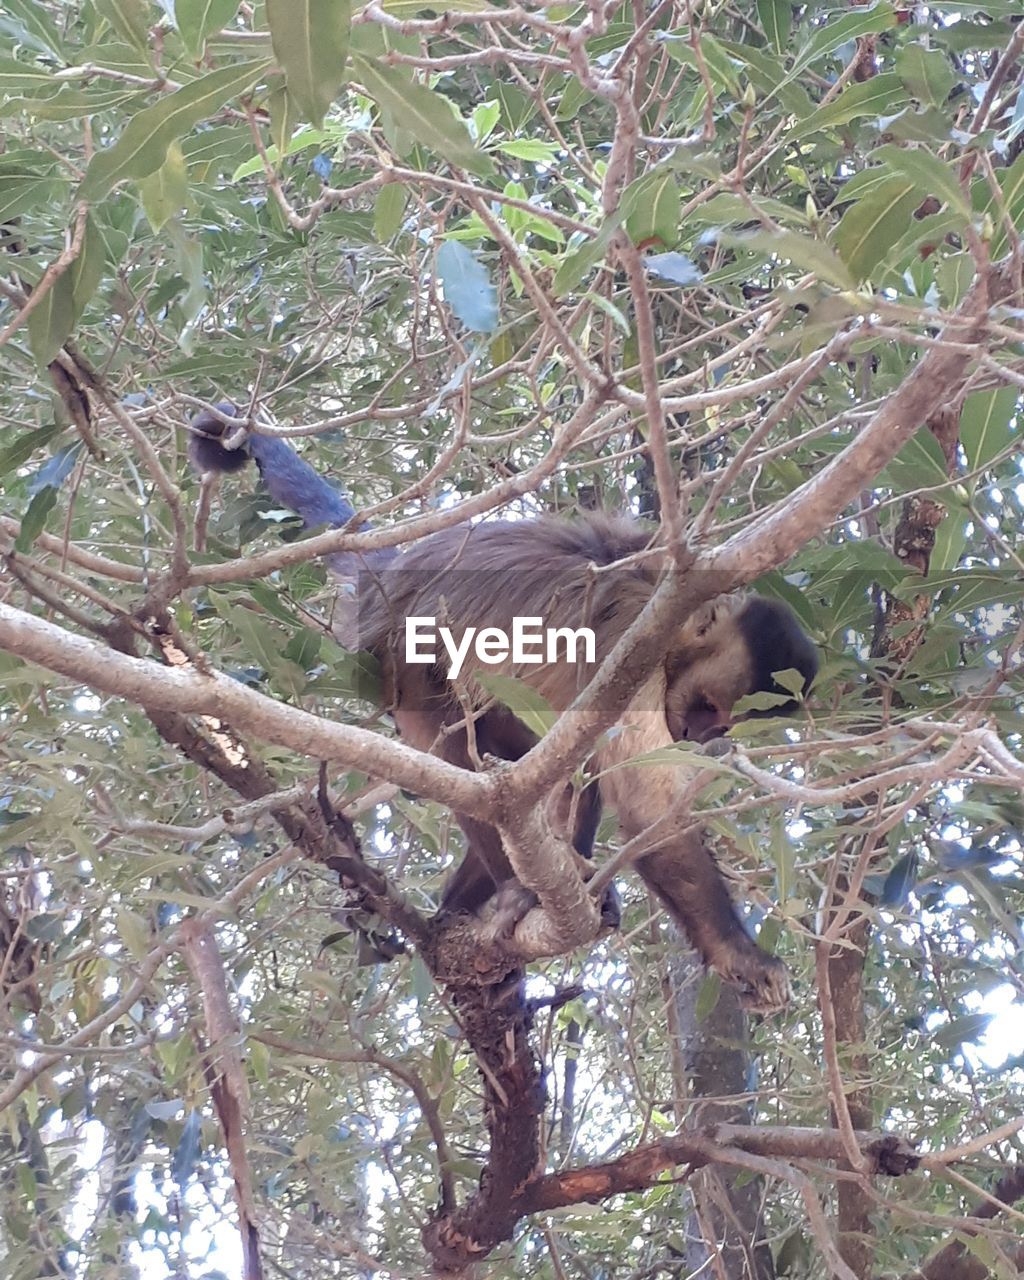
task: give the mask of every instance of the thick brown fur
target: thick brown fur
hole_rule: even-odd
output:
[[[468,768],[485,754],[514,761],[537,740],[506,708],[485,699],[473,676],[492,667],[474,666],[453,686],[445,666],[411,665],[405,661],[405,619],[432,616],[458,637],[466,627],[494,626],[508,632],[515,616],[542,617],[545,626],[592,627],[596,638],[596,663],[600,663],[651,597],[664,564],[648,530],[630,520],[591,515],[577,520],[546,519],[481,523],[431,535],[379,571],[360,576],[360,643],[375,652],[384,667],[388,700],[403,740]],[[728,730],[735,702],[756,690],[773,691],[771,672],[796,667],[809,685],[817,666],[813,647],[787,608],[755,596],[727,595],[704,607],[680,627],[659,667],[641,684],[621,721],[596,750],[589,769],[598,778],[566,812],[574,811],[573,842],[580,853],[589,858],[602,802],[616,809],[623,838],[631,840],[655,825],[649,849],[635,863],[640,875],[681,926],[706,963],[742,989],[749,1006],[768,1010],[784,1002],[788,988],[783,966],[756,946],[739,918],[722,875],[698,833],[679,834],[687,819],[684,793],[690,774],[684,765],[636,765],[630,760],[683,739],[707,742]],[[469,841],[466,856],[445,890],[442,906],[447,910],[476,910],[514,875],[496,830],[464,815],[456,815]],[[561,662],[507,669],[539,691],[556,711],[564,711],[593,674],[594,665]],[[524,908],[530,900],[510,896],[513,911]]]
[[[516,761],[534,745],[536,737],[508,708],[489,698],[474,677],[494,667],[468,665],[459,683],[448,680],[447,664],[411,664],[405,657],[406,618],[430,617],[459,637],[467,627],[496,627],[508,633],[515,617],[541,618],[543,627],[593,628],[596,640],[595,662],[530,664],[505,669],[537,690],[557,712],[564,711],[651,597],[666,565],[650,530],[633,520],[592,514],[576,519],[546,518],[460,526],[428,536],[402,553],[360,562],[341,553],[329,558],[330,567],[346,579],[358,575],[357,617],[359,644],[378,656],[385,676],[386,699],[403,740],[466,768],[475,768],[485,755]],[[758,691],[782,694],[771,673],[795,667],[808,687],[817,670],[816,650],[787,606],[753,595],[720,596],[681,625],[655,670],[641,682],[620,721],[600,742],[589,764],[592,782],[577,796],[568,787],[556,807],[580,855],[590,857],[603,802],[617,812],[621,835],[645,845],[635,868],[711,968],[740,989],[749,1007],[765,1010],[784,1004],[789,988],[783,965],[756,946],[737,913],[724,878],[697,832],[687,830],[688,785],[694,769],[684,764],[636,764],[635,758],[685,739],[704,744],[728,731],[738,699]],[[510,930],[532,899],[519,892],[498,831],[486,822],[455,814],[467,838],[466,855],[445,889],[441,909],[475,911],[498,893],[497,927]],[[347,523],[355,516],[349,501],[319,476],[281,439],[254,435],[245,444],[274,500],[297,510],[308,527]],[[193,463],[200,471],[236,469],[237,456],[222,460],[221,423],[205,413],[193,421]],[[344,610],[345,643],[351,640],[352,606]],[[773,714],[793,709],[791,700]]]

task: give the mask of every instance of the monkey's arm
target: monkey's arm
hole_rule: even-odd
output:
[[[725,880],[698,831],[660,836],[656,829],[651,833],[652,850],[638,858],[635,868],[682,929],[707,966],[740,989],[748,1008],[764,1011],[780,1008],[788,1001],[789,986],[784,965],[757,946],[738,915]],[[678,813],[687,779],[685,768],[627,763],[632,757],[674,744],[666,722],[664,679],[659,673],[650,679],[628,708],[619,731],[611,736],[598,755],[601,795],[618,813],[621,831],[626,840],[639,836],[657,821],[674,818],[677,823],[685,822],[685,811]]]

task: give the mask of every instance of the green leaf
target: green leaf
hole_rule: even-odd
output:
[[[513,135],[518,135],[537,112],[537,104],[516,85],[500,79],[495,86],[495,92],[500,104],[502,116],[509,133]]]
[[[887,135],[898,141],[907,142],[917,142],[936,147],[949,141],[949,121],[944,113],[933,107],[916,108],[909,105],[892,116],[886,117],[878,122]]]
[[[805,685],[805,679],[804,674],[794,667],[789,667],[772,672],[774,682],[779,686],[798,698],[803,696]]]
[[[701,39],[700,58],[687,36],[669,36],[664,42],[667,50],[674,59],[699,74],[702,66],[706,71],[714,93],[725,92],[735,100],[739,99],[742,93],[739,68],[735,60],[721,43],[705,31]]]
[[[846,124],[859,117],[877,117],[891,114],[906,104],[907,96],[896,73],[886,72],[872,77],[865,81],[851,85],[832,101],[818,108],[791,128],[786,136],[787,140],[804,137],[823,129]]]
[[[201,128],[182,141],[182,150],[193,181],[201,184],[210,173],[218,174],[231,173],[241,156],[251,154],[252,141],[245,126],[225,125]]]
[[[540,739],[556,721],[557,715],[545,698],[531,686],[520,680],[493,671],[481,674],[475,673],[475,680],[500,703],[506,707]]]
[[[401,227],[408,200],[408,192],[401,183],[392,182],[386,184],[379,193],[374,208],[374,233],[379,243],[385,245],[390,243]]]
[[[178,220],[172,220],[165,226],[165,232],[174,250],[174,259],[180,273],[187,285],[186,292],[178,301],[182,325],[178,342],[187,353],[192,347],[191,325],[208,301],[203,266],[203,246],[200,240],[186,234]]]
[[[936,156],[919,147],[911,148],[888,144],[873,152],[871,158],[881,161],[885,168],[895,175],[906,178],[916,184],[919,201],[927,194],[932,194],[961,214],[966,222],[972,218],[972,209],[969,200],[949,166]]]
[[[866,35],[880,33],[893,27],[896,23],[896,17],[891,4],[885,2],[855,9],[820,26],[798,52],[786,77],[787,81],[794,79],[816,61],[832,53],[844,44]]]
[[[778,231],[756,230],[749,232],[720,232],[718,237],[724,244],[784,259],[841,289],[854,288],[854,280],[842,261],[830,247],[822,241],[793,231],[783,229]]]
[[[966,546],[969,517],[965,510],[953,508],[936,530],[933,548],[929,560],[929,574],[949,572],[955,569],[959,564]]]
[[[289,696],[298,696],[304,691],[306,683],[305,673],[293,662],[284,656],[281,629],[250,609],[231,603],[223,594],[211,593],[211,603],[239,640],[247,656],[261,667],[279,690]]]
[[[138,89],[122,89],[101,91],[76,89],[70,86],[63,86],[55,95],[44,98],[9,98],[0,105],[0,117],[24,113],[34,119],[60,122],[79,119],[126,105],[139,96]]]
[[[595,94],[576,78],[571,76],[566,84],[564,89],[558,97],[558,104],[555,116],[556,122],[563,123],[574,120],[583,107],[593,100]]]
[[[786,694],[763,691],[745,695],[736,701],[732,710],[735,716],[742,716],[752,712],[767,713],[788,705],[792,699]],[[756,725],[738,726],[738,728],[759,728],[762,723],[759,719]]]
[[[198,61],[203,55],[207,38],[210,34],[225,28],[231,21],[237,11],[239,0],[175,0],[175,19],[183,41],[193,58]]]
[[[965,1043],[974,1042],[984,1034],[992,1018],[992,1014],[974,1013],[956,1019],[931,1033],[932,1043],[943,1049],[954,1049]]]
[[[450,240],[442,244],[437,255],[437,269],[442,283],[444,298],[458,319],[468,328],[476,332],[489,333],[496,328],[498,320],[497,293],[486,269],[468,248],[456,241]]]
[[[621,211],[606,220],[595,237],[586,241],[578,248],[563,257],[554,277],[553,289],[556,296],[562,296],[578,285],[590,269],[604,259],[613,236],[621,221]]]
[[[878,183],[848,207],[833,234],[833,242],[837,251],[856,280],[865,280],[884,258],[903,233],[909,220],[920,203],[921,195],[914,183],[907,179],[894,177]]]
[[[201,77],[139,112],[132,118],[116,143],[96,154],[90,163],[79,192],[80,198],[92,202],[102,199],[119,182],[125,179],[147,177],[164,163],[170,144],[188,133],[196,124],[212,115],[230,100],[250,87],[261,77],[268,64],[264,59],[225,67]]]
[[[789,0],[757,0],[757,10],[762,29],[768,41],[778,53],[783,53],[787,51],[792,20],[792,5]]]
[[[731,57],[745,67],[750,81],[762,99],[768,102],[777,95],[786,112],[796,118],[803,118],[811,113],[814,105],[804,86],[788,79],[782,59],[775,53],[763,48],[755,48],[748,44],[722,40],[721,46]]]
[[[953,310],[958,305],[973,283],[976,273],[976,265],[972,255],[967,252],[950,254],[942,259],[934,268],[935,281],[940,291],[943,303],[948,309]]]
[[[27,324],[30,346],[39,365],[45,367],[53,360],[74,327],[74,301],[70,271],[64,271],[54,282],[41,301],[29,315]]]
[[[178,214],[187,202],[188,194],[187,174],[184,156],[180,144],[175,140],[169,146],[165,162],[157,171],[140,181],[139,186],[143,208],[154,232],[159,232],[170,219]]]
[[[270,76],[268,80],[268,108],[270,116],[270,133],[277,156],[281,155],[293,133],[297,118],[295,105],[288,93],[286,81],[283,76]],[[237,174],[233,180],[237,181]]]
[[[311,148],[318,148],[331,137],[325,130],[307,126],[289,138],[283,153],[274,145],[266,149],[267,160],[275,167],[283,155],[290,156]],[[240,163],[234,170],[231,176],[231,182],[237,182],[243,178],[263,170],[263,160],[258,154]]]
[[[1013,226],[1018,227],[1024,222],[1024,151],[1007,169],[999,175],[1002,200],[1005,206],[1007,216]],[[1005,252],[1007,245],[1007,232],[994,197],[990,197],[987,210],[992,216],[996,225],[996,233],[990,247],[993,255],[998,256]]]
[[[47,425],[21,434],[0,451],[0,477],[7,475],[25,464],[36,450],[44,446],[61,430],[55,421]]]
[[[98,43],[79,51],[77,55],[80,65],[88,64],[140,77],[150,81],[153,77],[153,67],[148,55],[148,51],[142,51],[136,45],[108,37]]]
[[[1013,441],[1014,435],[1011,425],[1019,392],[1011,386],[969,394],[965,400],[960,423],[960,437],[971,471],[983,468]]]
[[[47,517],[56,504],[58,491],[54,486],[47,485],[40,489],[31,500],[21,520],[21,527],[15,542],[15,550],[26,554],[31,548],[37,536],[44,530]]]
[[[352,52],[353,71],[370,97],[416,140],[442,156],[452,164],[484,176],[493,173],[493,162],[474,146],[464,121],[455,114],[447,100],[421,85],[408,81],[399,69]]]
[[[78,256],[70,267],[72,324],[76,324],[100,283],[105,269],[107,257],[106,247],[102,233],[91,215],[87,217],[82,246]]]
[[[58,179],[34,166],[35,154],[27,152],[8,156],[0,156],[0,222],[6,222],[31,209],[42,207],[54,198],[59,188]],[[44,164],[46,158],[40,157]]]
[[[804,213],[771,198],[746,200],[732,192],[720,192],[693,210],[690,217],[693,222],[716,227],[738,224],[749,226],[755,220],[755,211],[763,212],[768,216],[784,223],[805,223]]]
[[[585,295],[587,301],[610,318],[613,322],[627,338],[631,335],[632,330],[630,322],[624,312],[607,298],[595,293],[589,293]]]
[[[673,248],[679,239],[680,194],[674,173],[663,167],[632,182],[623,193],[622,206],[627,232],[634,244],[645,245],[657,240],[667,249]]]
[[[944,485],[949,482],[947,465],[940,446],[932,432],[926,427],[921,427],[888,465],[883,474],[887,483],[891,483],[900,492],[905,492]]]
[[[777,900],[783,905],[793,897],[796,880],[796,847],[781,824],[774,823],[772,831],[771,850],[775,868],[775,881]]]
[[[473,136],[478,144],[485,142],[496,126],[501,116],[501,103],[496,100],[488,100],[481,103],[474,109],[471,120]]]
[[[0,57],[0,92],[9,93],[13,91],[34,90],[48,90],[54,87],[53,73],[51,69],[9,57]]]
[[[119,38],[130,45],[149,54],[150,39],[149,32],[149,15],[141,0],[94,0],[94,6],[97,12],[106,19]]]
[[[534,163],[549,164],[557,154],[559,148],[554,144],[539,140],[525,139],[527,140],[512,141],[498,144],[499,151],[514,158]]]
[[[35,0],[4,0],[3,13],[0,17],[0,29],[16,37],[17,43],[62,57],[62,40],[44,7]]]
[[[942,106],[946,101],[956,81],[956,76],[947,57],[940,51],[927,49],[919,43],[911,43],[898,50],[895,59],[896,73],[911,94],[924,106]]]
[[[275,56],[285,73],[288,91],[303,117],[318,127],[344,81],[349,48],[351,9],[350,0],[267,0],[266,7]]]

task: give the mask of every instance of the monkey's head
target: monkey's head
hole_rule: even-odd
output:
[[[757,596],[729,596],[711,603],[688,620],[668,658],[666,708],[669,729],[675,739],[705,743],[726,733],[732,724],[747,718],[791,714],[798,704],[793,699],[765,711],[750,711],[735,717],[732,709],[742,697],[761,692],[787,695],[787,691],[773,681],[773,672],[795,669],[802,674],[804,692],[808,689],[818,670],[817,652],[790,608],[780,602]]]
[[[199,474],[236,472],[244,468],[250,460],[250,454],[245,444],[233,449],[226,449],[221,442],[224,435],[232,430],[207,410],[202,410],[190,422],[191,429],[188,446],[188,456],[193,467]],[[216,404],[216,409],[226,416],[239,417],[239,409],[234,403],[224,401]]]

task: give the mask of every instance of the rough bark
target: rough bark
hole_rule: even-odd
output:
[[[749,1021],[735,990],[723,984],[714,1008],[704,1019],[697,1019],[696,1001],[701,988],[701,968],[691,953],[679,951],[670,970],[682,1060],[691,1104],[685,1127],[693,1129],[710,1124],[750,1125],[751,1113],[749,1095],[752,1058],[748,1049]],[[706,1166],[689,1180],[695,1206],[687,1227],[686,1263],[692,1271],[732,1280],[775,1280],[772,1252],[763,1235],[764,1180],[727,1166]],[[717,1267],[708,1270],[712,1256],[717,1258]]]

